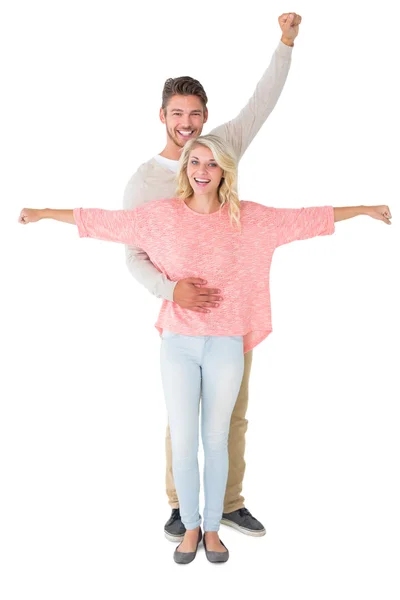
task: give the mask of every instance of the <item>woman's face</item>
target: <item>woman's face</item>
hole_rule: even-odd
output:
[[[187,167],[187,174],[191,187],[196,195],[200,195],[217,193],[223,175],[223,171],[216,162],[210,149],[204,146],[197,145],[191,150]]]

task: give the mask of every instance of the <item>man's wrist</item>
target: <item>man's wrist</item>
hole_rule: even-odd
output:
[[[165,299],[172,302],[176,302],[175,297],[174,299],[175,294],[175,290],[177,285],[179,282],[180,281],[176,281],[176,282],[168,280],[168,296],[163,299]]]
[[[294,40],[286,37],[284,36],[281,37],[281,42],[286,45],[292,47],[294,46]]]
[[[50,209],[39,209],[37,212],[40,219],[50,218]]]

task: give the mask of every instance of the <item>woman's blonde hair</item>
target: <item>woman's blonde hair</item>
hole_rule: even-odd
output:
[[[237,161],[233,151],[227,143],[215,135],[209,134],[210,135],[201,136],[186,143],[181,155],[179,169],[177,176],[177,197],[184,201],[193,195],[193,190],[190,184],[187,174],[187,168],[191,151],[197,146],[204,146],[210,149],[213,154],[214,160],[223,171],[223,176],[218,190],[219,200],[221,208],[226,204],[228,208],[231,224],[235,223],[240,229],[240,203],[237,188]]]

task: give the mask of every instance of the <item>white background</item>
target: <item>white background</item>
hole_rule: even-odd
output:
[[[364,2],[248,2],[235,5],[227,0],[211,3],[54,1],[6,2],[1,19],[2,102],[1,349],[1,596],[3,600],[68,600],[152,598],[267,597],[272,600],[399,599],[399,504],[399,271],[398,186],[399,92],[398,9],[395,2],[381,1],[372,9]],[[267,536],[257,540],[223,528],[221,534],[232,555],[228,564],[216,568],[208,563],[202,550],[193,564],[183,569],[172,562],[173,545],[163,538],[163,526],[170,513],[164,490],[164,434],[166,418],[158,369],[159,338],[153,326],[160,303],[134,281],[126,268],[123,246],[79,239],[73,227],[47,221],[24,228],[16,223],[21,207],[121,207],[124,186],[138,165],[163,149],[166,134],[157,117],[165,78],[188,74],[201,80],[209,96],[210,121],[203,132],[236,115],[253,91],[280,38],[277,16],[291,8],[304,16],[288,80],[277,107],[243,159],[240,171],[241,198],[276,206],[390,204],[393,220],[391,227],[364,217],[338,224],[335,236],[289,245],[276,252],[271,281],[274,334],[254,351],[247,442],[246,505],[267,527]]]

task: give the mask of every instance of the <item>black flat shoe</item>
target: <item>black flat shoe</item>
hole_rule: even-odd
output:
[[[203,543],[206,554],[206,556],[209,561],[209,562],[216,563],[223,563],[228,561],[229,557],[229,552],[224,544],[221,539],[220,542],[224,548],[227,550],[224,552],[209,551],[206,546],[205,536],[204,535]]]
[[[202,539],[202,531],[200,526],[199,532],[198,539],[195,551],[193,552],[178,552],[178,550],[181,544],[175,549],[173,557],[175,562],[178,564],[188,564],[194,560],[196,556],[198,547]]]

